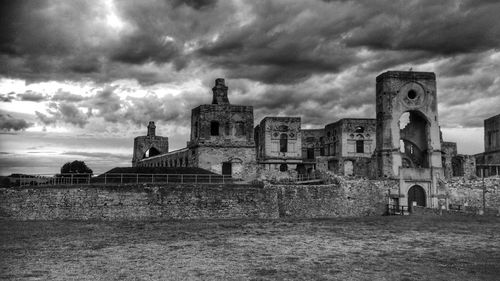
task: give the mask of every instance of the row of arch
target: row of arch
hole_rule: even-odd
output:
[[[175,159],[167,159],[153,162],[153,161],[142,163],[138,166],[147,167],[188,167],[189,165],[189,161],[187,156]]]

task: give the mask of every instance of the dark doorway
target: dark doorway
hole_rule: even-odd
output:
[[[414,185],[409,189],[408,194],[408,206],[410,211],[413,204],[412,202],[416,202],[417,206],[420,206],[425,207],[426,205],[426,198],[424,189],[420,186],[418,185]]]
[[[230,175],[228,176],[232,175],[232,163],[230,162],[223,162],[222,165],[222,175]]]

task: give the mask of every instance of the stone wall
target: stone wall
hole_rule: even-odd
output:
[[[483,183],[482,179],[469,179],[465,178],[454,178],[446,180],[449,191],[449,203],[459,205],[470,207],[482,208],[483,204]],[[488,208],[500,210],[500,177],[484,178],[484,184],[486,191],[485,197],[486,207]]]
[[[172,186],[149,184],[144,185],[48,187],[13,189],[0,189],[0,217],[21,220],[40,220],[67,219],[86,220],[91,219],[106,220],[181,219],[211,219],[234,218],[266,219],[282,217],[308,218],[380,215],[384,213],[387,202],[387,189],[398,182],[355,180],[344,180],[339,178],[326,185],[307,186],[289,185],[268,185],[264,187],[245,185],[214,185],[200,186],[192,185]]]
[[[255,185],[190,185],[174,186],[154,184],[111,186],[70,186],[0,189],[0,217],[21,220],[37,220],[70,219],[82,220],[95,219],[101,220],[188,219],[272,219],[281,217],[304,218],[349,217],[376,215],[383,215],[389,202],[389,190],[397,189],[399,182],[395,180],[372,180],[337,177],[329,177],[329,184],[321,185],[267,185],[263,187]],[[466,209],[482,209],[482,180],[473,180],[461,178],[455,178],[447,181],[449,199],[448,204],[462,205]],[[486,207],[490,210],[500,211],[500,178],[485,178],[486,194]]]
[[[280,217],[311,218],[336,217],[353,217],[376,215],[376,216],[383,215],[386,211],[386,204],[388,204],[388,190],[397,186],[398,181],[371,181],[360,179],[345,180],[338,177],[339,182],[327,185],[314,185],[292,186],[288,185],[276,186],[277,190]]]
[[[222,185],[196,186],[192,185],[174,186],[151,185],[56,187],[47,188],[7,189],[0,189],[0,217],[21,220],[40,220],[67,219],[86,220],[90,219],[109,220],[178,219],[260,218],[265,219],[278,217],[276,189],[270,188],[262,188],[243,185]]]

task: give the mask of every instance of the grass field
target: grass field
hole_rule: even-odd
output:
[[[7,280],[288,280],[292,279],[303,280],[500,280],[500,218],[469,217],[465,218],[369,217],[342,219],[254,221],[246,220],[200,221],[180,222],[80,222],[74,221],[28,222],[0,221],[0,279]]]

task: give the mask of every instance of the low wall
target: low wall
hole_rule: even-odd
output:
[[[322,185],[311,185],[293,186],[289,185],[275,186],[277,191],[280,217],[312,218],[331,217],[353,217],[376,215],[383,215],[386,211],[386,205],[388,202],[388,189],[394,188],[398,185],[398,181],[376,181],[360,179],[358,180],[340,180],[340,184]]]
[[[449,191],[449,203],[459,205],[475,208],[482,209],[483,205],[483,179],[468,179],[464,177],[457,177],[446,180]],[[484,186],[486,191],[485,196],[485,202],[487,208],[500,210],[500,177],[484,178]]]
[[[278,218],[278,213],[275,189],[236,185],[206,186],[185,185],[179,186],[150,185],[98,186],[44,187],[21,189],[0,189],[0,217],[22,220],[38,220],[69,219],[86,220],[90,219],[109,220],[125,219],[130,220],[155,219],[190,219],[213,218]]]
[[[387,191],[395,182],[384,181],[342,180],[328,185],[303,186],[291,185],[257,187],[249,185],[188,185],[170,186],[157,184],[110,186],[66,186],[11,189],[0,189],[0,217],[21,220],[39,220],[68,219],[85,220],[92,219],[105,220],[180,219],[258,218],[267,219],[282,217],[311,218],[382,215],[385,209]]]
[[[19,220],[86,219],[110,220],[177,219],[196,219],[247,218],[270,219],[282,217],[303,218],[318,218],[381,215],[385,213],[388,200],[388,190],[397,188],[399,182],[394,180],[381,180],[349,179],[337,177],[329,185],[268,185],[264,187],[248,185],[182,185],[176,186],[156,184],[150,184],[111,186],[67,186],[0,189],[0,217]],[[450,203],[478,209],[482,207],[482,180],[469,180],[454,178],[447,182]],[[500,210],[500,178],[485,178],[487,208]]]

